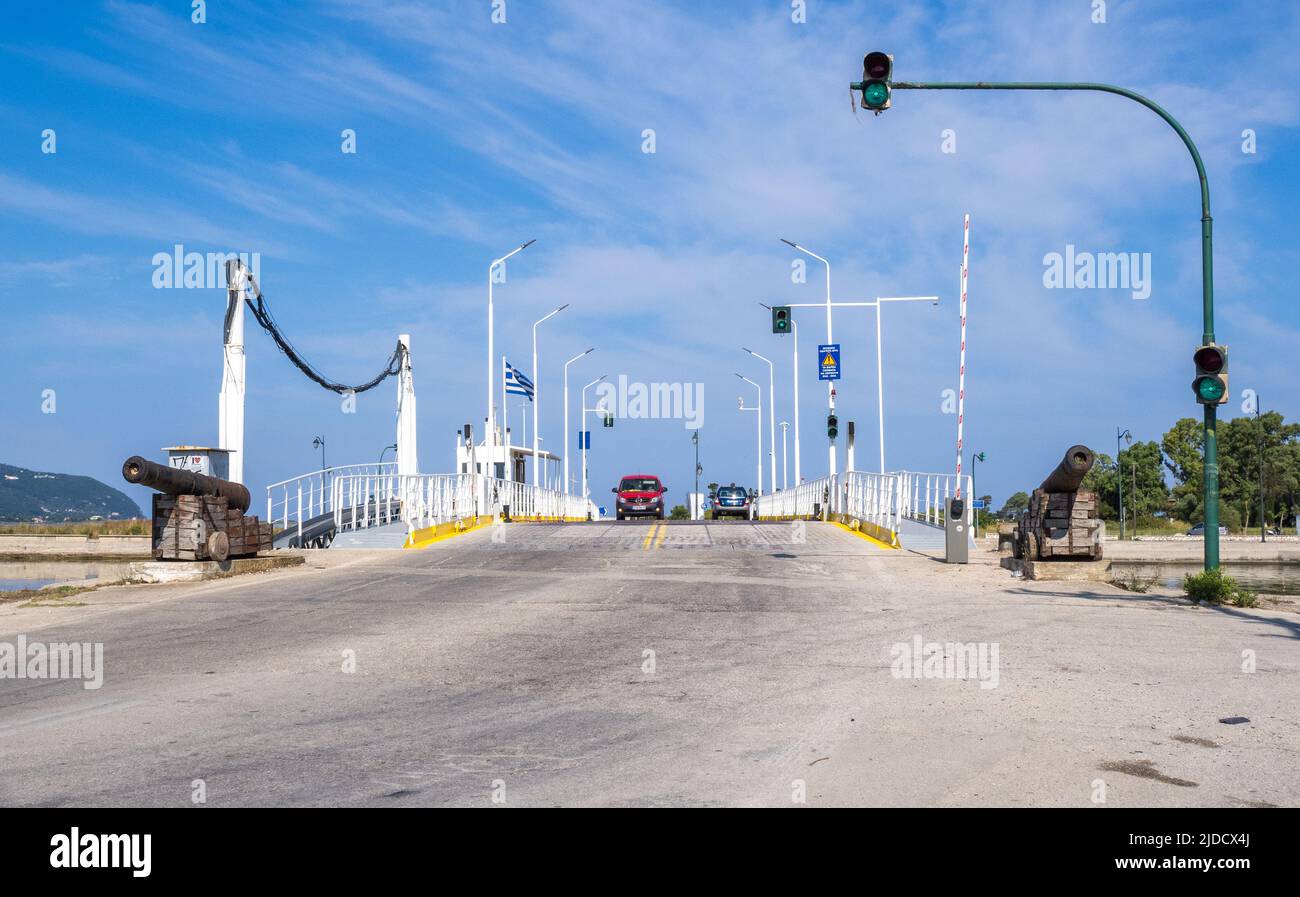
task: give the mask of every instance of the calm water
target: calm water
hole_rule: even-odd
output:
[[[9,591],[40,588],[53,583],[94,581],[98,580],[109,582],[126,578],[129,574],[129,563],[112,561],[15,561],[0,563],[0,591]]]
[[[1285,595],[1300,595],[1300,564],[1236,564],[1224,561],[1221,566],[1225,574],[1234,577],[1246,588],[1262,594]],[[1159,564],[1114,560],[1112,567],[1113,575],[1117,577],[1133,574],[1144,578],[1158,575],[1161,585],[1181,590],[1184,575],[1202,572],[1202,566],[1198,564],[1166,563]]]

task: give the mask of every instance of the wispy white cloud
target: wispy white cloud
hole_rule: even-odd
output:
[[[230,247],[254,245],[267,246],[266,252],[279,251],[279,241],[260,241],[244,229],[208,217],[179,202],[162,199],[144,199],[88,193],[51,187],[22,177],[0,173],[0,209],[19,216],[39,220],[76,233],[104,236],[124,236],[146,238],[170,246],[173,241],[195,241]]]
[[[72,286],[83,283],[92,278],[99,279],[113,276],[113,262],[107,255],[83,253],[70,257],[44,260],[0,261],[0,285],[10,286],[22,283],[45,282],[59,288]]]

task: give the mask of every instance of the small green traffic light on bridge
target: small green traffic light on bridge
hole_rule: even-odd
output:
[[[1194,361],[1196,368],[1196,375],[1192,385],[1198,403],[1205,405],[1225,404],[1228,400],[1228,377],[1226,347],[1210,344],[1198,348],[1194,354]]]
[[[791,308],[788,306],[775,306],[771,308],[772,318],[772,332],[776,334],[785,334],[790,332],[791,326]]]
[[[827,433],[829,438],[833,440],[838,436],[838,416],[834,413],[829,413],[827,420]]]

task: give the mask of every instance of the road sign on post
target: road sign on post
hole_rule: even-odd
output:
[[[841,379],[840,350],[840,344],[820,344],[818,348],[818,362],[819,380],[836,380]]]

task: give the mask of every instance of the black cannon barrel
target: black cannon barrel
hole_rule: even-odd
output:
[[[1094,452],[1084,445],[1075,445],[1068,449],[1060,463],[1042,483],[1039,488],[1046,493],[1073,493],[1078,491],[1085,476],[1092,467],[1095,460]]]
[[[156,463],[139,456],[133,456],[124,462],[122,469],[124,479],[129,483],[143,485],[169,495],[188,495],[226,497],[229,509],[244,512],[251,506],[251,497],[248,489],[242,484]]]

